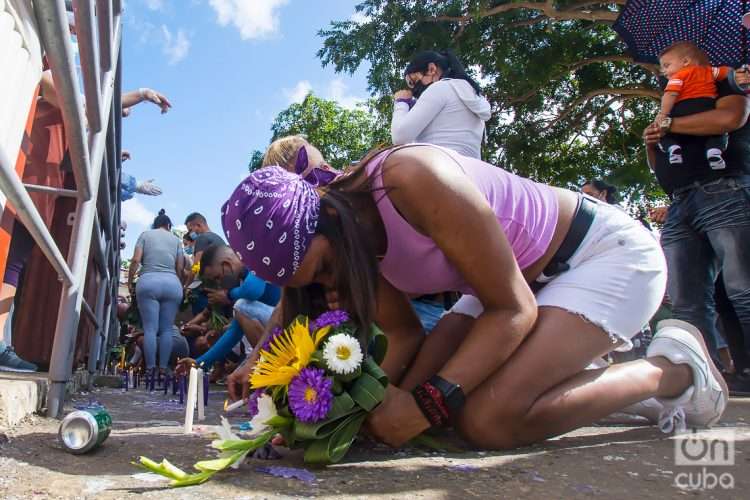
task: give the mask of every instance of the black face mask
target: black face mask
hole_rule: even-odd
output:
[[[433,82],[430,83],[425,85],[421,81],[417,81],[413,86],[411,90],[412,90],[412,94],[415,98],[419,98],[422,94]]]

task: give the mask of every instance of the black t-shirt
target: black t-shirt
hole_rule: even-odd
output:
[[[690,158],[690,162],[680,165],[669,165],[668,156],[657,148],[654,171],[660,186],[670,195],[674,190],[691,184],[697,181],[703,183],[718,179],[722,177],[750,174],[750,121],[742,127],[729,135],[729,145],[723,156],[726,163],[726,169],[716,170],[711,169],[706,158],[705,145],[705,137],[682,135],[678,135],[682,150],[683,158]],[[742,95],[732,88],[728,81],[717,82],[719,98],[731,95]]]
[[[204,233],[199,234],[195,241],[194,249],[194,253],[198,254],[204,251],[208,248],[215,245],[227,245],[224,241],[220,236],[215,233],[209,231]]]

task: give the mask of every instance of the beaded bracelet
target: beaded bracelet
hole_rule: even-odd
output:
[[[446,405],[442,394],[438,389],[428,382],[426,382],[416,387],[413,392],[417,404],[422,412],[433,427],[443,427],[448,425],[450,420],[449,410]]]

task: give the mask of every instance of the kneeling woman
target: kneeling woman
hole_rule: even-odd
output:
[[[371,432],[388,444],[398,446],[431,426],[453,426],[472,442],[486,448],[509,448],[532,443],[591,423],[633,403],[656,396],[668,411],[682,408],[689,424],[708,425],[717,421],[726,406],[727,392],[697,330],[684,323],[667,324],[654,338],[647,359],[596,370],[584,370],[591,361],[628,341],[656,311],[665,289],[665,261],[655,240],[623,212],[572,192],[531,182],[485,163],[436,146],[414,145],[372,153],[353,170],[320,190],[278,167],[267,167],[251,174],[234,192],[221,213],[226,237],[248,267],[263,279],[286,287],[282,304],[286,322],[298,314],[316,315],[332,296],[363,325],[375,321],[389,336],[389,350],[384,365],[392,383],[383,402],[368,419]],[[460,304],[460,313],[477,317],[469,322],[459,320],[456,329],[444,324],[425,340],[406,294],[426,294],[455,289],[476,298]],[[457,347],[445,350],[446,338],[455,335]]]

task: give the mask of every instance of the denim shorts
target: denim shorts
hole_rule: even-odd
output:
[[[259,301],[251,301],[244,299],[240,299],[235,302],[234,307],[235,312],[243,315],[248,318],[257,320],[264,326],[268,323],[275,308]]]
[[[665,291],[667,274],[665,258],[655,237],[638,222],[620,209],[609,205],[599,204],[593,223],[579,247],[569,260],[570,269],[556,276],[535,294],[538,307],[557,307],[581,316],[586,320],[602,328],[611,338],[617,351],[626,351],[632,348],[631,338],[640,332],[660,306]],[[450,312],[476,317],[483,311],[480,301],[473,296],[463,295]]]

